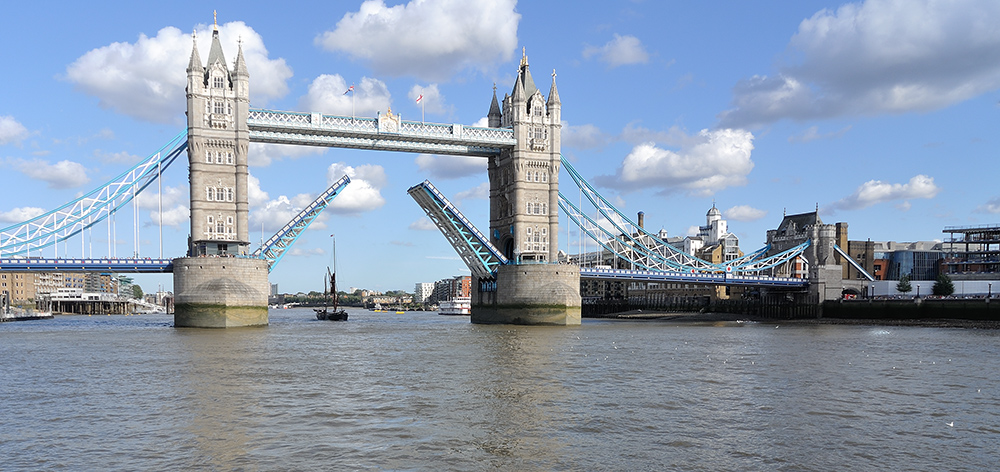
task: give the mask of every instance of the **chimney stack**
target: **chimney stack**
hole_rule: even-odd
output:
[[[639,213],[638,211],[638,224],[640,228],[644,228],[644,212],[640,211]]]

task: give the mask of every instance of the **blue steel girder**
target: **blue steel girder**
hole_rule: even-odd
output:
[[[285,253],[329,204],[350,181],[349,176],[345,175],[335,182],[280,229],[259,248],[252,253],[251,257],[267,260],[269,273],[282,258]]]
[[[489,157],[499,155],[502,149],[512,148],[516,143],[512,128],[486,128],[449,124],[426,123],[400,120],[391,127],[380,128],[379,119],[257,109],[251,109],[247,120],[251,141],[256,142],[409,152]]]
[[[629,240],[624,240],[617,235],[609,231],[591,218],[574,205],[560,192],[558,204],[561,210],[586,234],[593,240],[610,252],[622,259],[643,269],[652,270],[659,270],[690,271],[690,269],[674,262],[663,259],[657,254],[650,251],[647,246],[640,244],[630,244]]]
[[[629,241],[631,245],[647,247],[648,252],[656,254],[664,260],[669,261],[671,265],[707,272],[725,271],[725,266],[706,261],[686,253],[666,243],[633,222],[602,197],[575,169],[566,159],[561,157],[562,164],[574,182],[588,199],[606,220],[614,226],[623,238]]]
[[[409,189],[408,193],[426,213],[428,217],[439,229],[469,268],[473,275],[482,279],[494,278],[499,266],[510,262],[458,209],[432,184],[427,180]]]
[[[168,273],[173,271],[172,259],[138,259],[100,258],[96,259],[82,258],[68,258],[64,259],[46,258],[30,258],[18,257],[16,258],[0,258],[0,271],[47,272],[102,272],[125,273]]]
[[[754,261],[748,262],[737,267],[733,267],[733,272],[748,273],[758,273],[789,262],[793,260],[804,252],[811,244],[811,240],[806,240],[805,242],[786,250],[772,256]]]
[[[132,199],[154,181],[187,149],[186,129],[174,137],[150,157],[117,176],[102,186],[56,209],[21,223],[0,229],[0,256],[12,256],[29,254],[30,250],[44,248],[65,240],[102,221]]]
[[[684,272],[674,271],[614,269],[581,267],[581,278],[620,280],[643,282],[668,282],[716,285],[766,286],[775,287],[802,287],[808,285],[808,280],[799,278],[738,275],[723,273]]]
[[[838,245],[834,244],[835,251],[848,261],[848,263],[852,266],[869,281],[873,281],[876,279],[869,273],[857,262],[848,254],[841,248]]]

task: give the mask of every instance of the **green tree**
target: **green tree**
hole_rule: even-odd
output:
[[[932,288],[933,295],[948,296],[954,294],[954,285],[951,279],[947,275],[943,274],[939,274],[935,283]]]
[[[135,299],[142,299],[144,294],[143,289],[137,284],[133,284],[131,288],[132,290],[132,297]]]
[[[912,291],[912,286],[910,282],[910,275],[902,275],[900,279],[896,286],[896,289],[898,292],[906,294]]]

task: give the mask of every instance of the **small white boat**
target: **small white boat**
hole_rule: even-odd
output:
[[[468,316],[471,312],[471,298],[467,297],[461,297],[446,301],[440,302],[438,311],[440,315],[463,315]]]

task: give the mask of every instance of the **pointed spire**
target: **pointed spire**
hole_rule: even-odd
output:
[[[204,69],[203,65],[200,58],[198,51],[197,43],[196,32],[192,31],[192,51],[188,67],[186,72],[199,71],[203,71]]]
[[[207,66],[210,67],[216,62],[220,62],[225,68],[227,65],[219,37],[218,29],[213,31],[212,40]]]
[[[235,73],[236,75],[248,77],[249,75],[246,65],[242,49],[242,41],[241,38],[238,42],[238,54],[235,65]]]
[[[550,107],[553,105],[557,105],[561,104],[557,89],[556,82],[556,75],[555,69],[553,69],[552,76],[552,83],[547,101],[547,105]]]
[[[488,115],[488,126],[496,128],[496,127],[500,127],[501,123],[502,114],[498,102],[496,92],[496,85],[494,82],[493,91],[493,96],[492,101]]]
[[[522,88],[523,97],[528,98],[535,93],[537,89],[530,73],[528,62],[526,55],[526,49],[522,47],[522,58],[519,67],[517,81],[515,85],[515,92],[519,84]],[[513,92],[512,95],[516,95]]]

